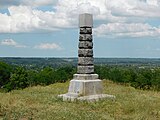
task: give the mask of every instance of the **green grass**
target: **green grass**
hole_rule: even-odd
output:
[[[32,87],[22,90],[15,90],[9,93],[0,93],[0,120],[57,120],[160,120],[160,92],[151,91],[147,91],[137,90],[129,86],[121,85],[116,84],[106,80],[104,80],[104,93],[111,94],[116,96],[116,100],[103,100],[98,102],[92,103],[76,101],[77,102],[64,102],[56,96],[67,92],[68,88],[69,82],[65,83],[59,83],[50,85],[45,87],[41,86]]]

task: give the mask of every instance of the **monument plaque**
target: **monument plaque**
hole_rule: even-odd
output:
[[[101,99],[108,98],[115,98],[115,96],[106,94],[102,94],[103,92],[102,80],[98,79],[98,74],[95,74],[94,71],[94,67],[93,48],[93,40],[92,35],[93,19],[92,14],[85,13],[79,15],[79,29],[80,27],[79,36],[79,43],[78,48],[79,46],[78,55],[78,59],[77,74],[75,74],[74,73],[73,78],[70,82],[68,93],[60,95],[58,96],[61,97],[62,97],[64,101],[68,100],[71,101],[78,100],[97,101]]]

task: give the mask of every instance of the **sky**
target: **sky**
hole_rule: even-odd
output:
[[[160,0],[0,0],[0,57],[78,57],[78,45],[79,37],[78,18],[79,14],[86,13],[93,14],[94,24],[93,33],[94,57],[113,58],[160,58]]]

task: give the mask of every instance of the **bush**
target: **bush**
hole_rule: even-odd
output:
[[[10,91],[14,89],[21,89],[25,88],[29,86],[28,79],[28,75],[27,71],[23,68],[22,67],[18,67],[14,72],[15,73],[12,73],[8,82],[4,87],[7,91]]]

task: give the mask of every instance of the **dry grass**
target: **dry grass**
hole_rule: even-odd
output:
[[[59,94],[66,93],[67,91],[69,82],[65,83],[59,83],[51,85],[45,87],[39,86],[29,88],[22,90],[16,90],[9,93],[0,93],[0,120],[57,120],[160,120],[160,92],[148,91],[137,90],[129,86],[119,85],[106,80],[104,82],[104,92],[108,94],[116,95],[116,100],[103,100],[95,103],[79,102],[64,102],[56,96]]]

